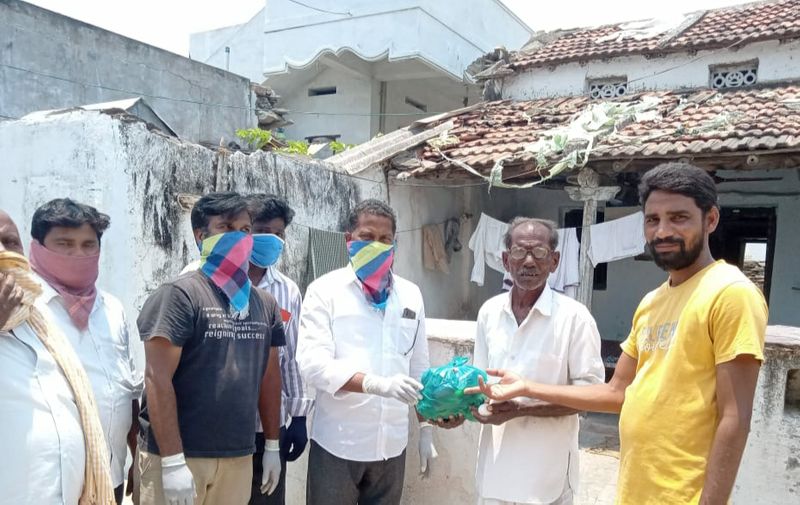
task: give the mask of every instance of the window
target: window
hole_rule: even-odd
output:
[[[628,91],[627,76],[612,77],[597,79],[587,79],[589,96],[593,99],[610,99],[626,95]]]
[[[583,209],[573,209],[568,211],[564,215],[564,228],[576,228],[577,236],[580,243],[582,235],[582,231]],[[607,287],[607,263],[600,263],[595,267],[593,285],[593,290],[605,290]],[[598,211],[596,221],[598,223],[604,222],[604,211]]]
[[[336,140],[340,138],[341,134],[324,134],[320,135],[313,135],[305,137],[305,139],[309,144],[320,143],[328,143]]]
[[[411,98],[407,96],[405,98],[405,103],[423,112],[427,112],[427,107],[426,105]]]
[[[723,89],[744,87],[756,84],[758,79],[758,59],[752,61],[729,65],[718,65],[709,67],[710,79],[710,87],[714,89]]]
[[[328,87],[309,88],[308,92],[308,96],[312,97],[315,96],[336,95],[338,89],[334,86],[330,86]]]

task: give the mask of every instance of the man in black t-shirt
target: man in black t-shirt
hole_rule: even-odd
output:
[[[139,332],[145,343],[146,361],[145,390],[140,417],[139,463],[141,505],[246,505],[250,497],[256,411],[260,415],[268,445],[273,441],[274,451],[264,455],[264,492],[271,492],[280,477],[280,461],[277,449],[280,423],[281,385],[277,346],[284,346],[285,340],[279,307],[272,296],[251,286],[246,274],[253,242],[250,236],[251,220],[245,199],[236,193],[214,193],[201,198],[192,209],[192,226],[201,251],[201,268],[162,286],[147,299],[138,319]]]

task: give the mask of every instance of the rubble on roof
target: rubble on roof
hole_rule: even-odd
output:
[[[283,109],[276,107],[281,97],[271,88],[251,82],[251,88],[256,97],[255,106],[255,112],[258,122],[258,127],[265,130],[269,130],[294,124],[292,120],[286,118],[284,115],[288,113],[288,109]]]
[[[555,164],[567,160],[564,174],[580,167],[586,159],[594,168],[606,163],[616,171],[634,169],[633,161],[642,162],[689,157],[723,156],[727,159],[780,152],[791,152],[800,157],[800,84],[779,84],[775,85],[731,90],[655,91],[629,95],[607,102],[599,102],[583,95],[522,101],[503,100],[484,103],[416,123],[412,129],[402,129],[392,134],[398,137],[377,139],[361,145],[346,156],[332,157],[330,162],[350,171],[364,170],[364,159],[373,164],[387,162],[392,175],[400,178],[451,179],[477,178],[462,166],[467,165],[483,178],[496,178],[499,164],[502,168],[501,181],[515,184],[548,178]],[[626,111],[630,112],[615,118],[598,134],[571,143],[560,136],[576,125],[585,125],[586,118],[602,118],[598,111]]]

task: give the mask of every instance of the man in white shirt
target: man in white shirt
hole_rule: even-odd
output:
[[[512,289],[489,300],[482,306],[478,314],[474,364],[478,367],[510,369],[531,380],[552,384],[594,384],[603,382],[604,372],[600,351],[600,339],[595,321],[585,306],[552,290],[547,283],[548,274],[556,270],[559,261],[558,236],[555,223],[541,219],[517,218],[510,223],[505,239],[504,265],[514,281]],[[514,400],[490,405],[484,416],[477,408],[472,413],[483,425],[481,435],[476,476],[480,505],[536,504],[570,505],[578,483],[578,416],[575,410],[542,402]]]
[[[32,239],[30,254],[31,269],[42,279],[43,293],[39,301],[47,315],[55,322],[72,345],[90,380],[100,420],[111,458],[110,465],[115,497],[118,504],[122,503],[127,447],[135,454],[136,443],[138,404],[143,382],[142,375],[134,366],[130,349],[131,341],[124,311],[120,302],[110,294],[96,288],[102,236],[110,224],[110,218],[90,206],[67,199],[55,199],[39,207],[34,213],[31,228]],[[132,479],[129,478],[129,494],[132,490]]]
[[[409,406],[416,405],[422,385],[417,381],[429,366],[423,300],[417,286],[391,272],[397,218],[391,208],[378,200],[366,200],[355,207],[349,218],[347,235],[350,265],[322,276],[309,286],[303,305],[300,327],[297,360],[306,383],[317,390],[316,405],[312,426],[307,485],[307,504],[314,505],[399,504],[402,492],[409,424]],[[430,470],[430,462],[435,456],[431,425],[421,422],[419,450],[423,475]]]
[[[77,505],[84,485],[85,449],[82,425],[72,390],[56,362],[27,322],[16,327],[0,331],[0,415],[4,427],[0,431],[0,453],[7,457],[0,472],[0,504],[7,505],[34,503],[68,505]],[[4,327],[23,299],[21,289],[15,285],[13,277],[0,271],[0,329]],[[5,212],[0,211],[0,251],[10,251],[22,255],[23,250],[16,226]]]
[[[265,438],[259,422],[256,437],[256,451],[253,457],[253,481],[250,505],[284,505],[285,499],[286,463],[297,460],[303,453],[308,441],[306,423],[306,418],[313,406],[313,399],[307,397],[296,360],[296,351],[302,298],[297,284],[278,270],[276,265],[282,253],[286,230],[294,216],[294,212],[285,200],[275,195],[263,194],[247,195],[252,220],[254,244],[248,274],[253,285],[270,293],[278,304],[285,330],[286,345],[280,349],[280,358],[282,397],[280,452],[282,469],[278,486],[272,494],[262,494],[260,490],[263,472],[262,460],[265,448]]]

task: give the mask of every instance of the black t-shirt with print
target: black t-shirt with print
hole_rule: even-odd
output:
[[[173,377],[179,428],[186,457],[236,457],[253,453],[259,390],[271,347],[285,345],[285,336],[279,308],[272,295],[259,289],[251,288],[248,317],[239,321],[230,315],[229,303],[223,292],[199,271],[194,271],[162,286],[147,299],[137,321],[140,337],[145,341],[155,337],[163,337],[182,348],[181,358]],[[149,420],[147,393],[145,389],[142,401],[139,442],[143,451],[160,454]]]

